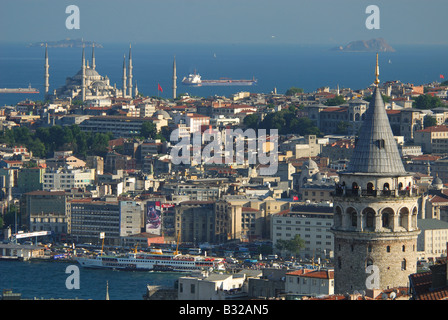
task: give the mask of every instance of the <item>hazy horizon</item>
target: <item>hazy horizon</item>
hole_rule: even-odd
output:
[[[10,1],[0,0],[0,28],[5,31],[0,34],[0,42],[9,43],[29,43],[81,38],[102,43],[203,44],[280,44],[321,45],[335,46],[344,45],[352,41],[384,38],[391,46],[413,44],[448,44],[448,39],[445,35],[443,25],[448,7],[448,1],[444,0],[423,1],[411,0],[379,0],[374,2],[362,0],[276,0],[225,0],[167,0],[163,1],[147,0],[97,0],[93,1],[83,0],[70,1],[64,0],[24,0]],[[68,5],[76,5],[79,9],[80,29],[67,29],[66,21],[70,14],[65,11]],[[370,5],[377,5],[380,11],[379,19],[380,29],[367,29],[366,21],[370,15],[365,9]]]

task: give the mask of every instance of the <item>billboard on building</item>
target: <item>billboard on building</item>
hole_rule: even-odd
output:
[[[159,201],[148,201],[146,207],[146,215],[145,219],[146,231],[148,233],[157,235],[161,235],[161,218],[162,220],[161,213],[162,213],[161,208],[161,202]]]

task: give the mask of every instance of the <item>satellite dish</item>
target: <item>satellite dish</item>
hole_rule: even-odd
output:
[[[392,292],[389,297],[393,300],[396,298],[397,294],[394,292]]]
[[[384,294],[383,292],[382,297],[383,300],[387,300],[388,298],[388,296],[385,292]]]

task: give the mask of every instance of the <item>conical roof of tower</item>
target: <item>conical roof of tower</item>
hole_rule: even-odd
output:
[[[375,82],[375,89],[370,103],[365,115],[365,119],[362,124],[358,138],[356,142],[354,152],[347,168],[346,172],[351,173],[361,173],[381,175],[398,175],[407,174],[398,150],[398,147],[391,128],[379,87],[379,76],[378,53],[376,57]]]
[[[365,119],[362,125],[355,147],[354,152],[347,169],[347,172],[355,173],[388,174],[406,174],[403,163],[398,150],[397,143],[394,137],[379,88],[376,87],[370,103],[365,115]]]

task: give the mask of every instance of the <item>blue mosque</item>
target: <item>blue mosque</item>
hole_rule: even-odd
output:
[[[51,94],[49,91],[49,67],[48,50],[46,45],[45,52],[45,65],[44,84],[45,100],[65,99],[74,100],[79,100],[83,102],[91,100],[102,100],[114,98],[132,98],[138,95],[137,85],[133,86],[132,61],[131,45],[129,49],[128,64],[126,64],[126,56],[124,56],[123,61],[122,88],[117,88],[116,85],[111,86],[109,77],[100,75],[96,69],[95,52],[95,47],[93,44],[92,49],[91,65],[85,57],[85,48],[82,49],[82,59],[81,68],[73,77],[67,77],[65,85],[56,89]]]

